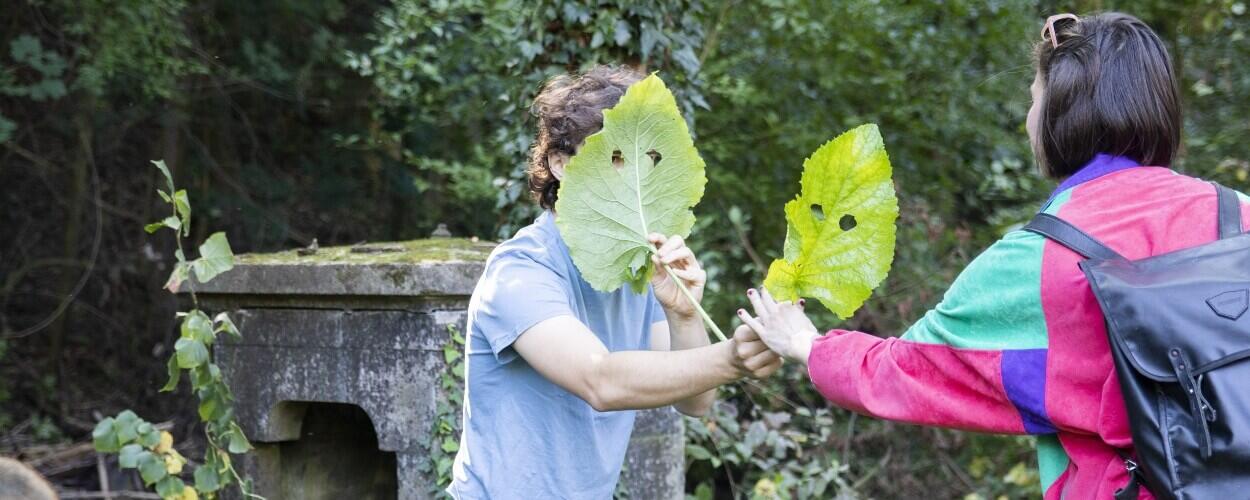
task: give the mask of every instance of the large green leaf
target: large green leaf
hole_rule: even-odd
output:
[[[569,163],[559,191],[556,207],[557,223],[574,261],[585,280],[599,291],[613,291],[628,282],[636,292],[644,290],[652,274],[649,255],[654,250],[646,237],[650,233],[687,236],[695,220],[691,209],[701,199],[706,181],[703,161],[695,148],[687,126],[680,114],[673,96],[657,76],[652,75],[630,87],[615,107],[604,111],[604,129],[589,137]]]
[[[783,259],[775,260],[770,267],[764,286],[779,300],[796,300],[800,297],[815,297],[839,317],[849,318],[885,277],[893,260],[898,206],[891,175],[891,166],[876,124],[867,124],[846,132],[821,147],[805,161],[801,181],[802,193],[785,206],[787,229]]]

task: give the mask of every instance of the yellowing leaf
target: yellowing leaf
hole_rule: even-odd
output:
[[[887,275],[894,256],[895,224],[898,214],[898,205],[891,177],[891,167],[880,133],[875,125],[867,124],[844,133],[821,147],[805,161],[801,181],[802,193],[785,206],[787,229],[783,259],[775,260],[770,267],[764,286],[779,300],[796,300],[800,297],[816,298],[841,318],[849,318]]]
[[[167,431],[161,431],[159,437],[159,443],[154,448],[155,453],[167,453],[172,449],[173,441],[172,435]]]
[[[171,475],[176,475],[181,473],[182,468],[185,463],[185,459],[180,456],[173,454],[164,455],[164,463],[166,468],[166,472]]]
[[[630,87],[617,105],[605,111],[602,131],[588,137],[567,167],[556,202],[557,224],[574,260],[584,279],[598,291],[613,291],[628,282],[636,292],[644,291],[652,273],[649,255],[654,251],[646,236],[650,233],[687,236],[695,220],[691,209],[701,199],[706,181],[704,166],[673,96],[657,76],[652,75]]]

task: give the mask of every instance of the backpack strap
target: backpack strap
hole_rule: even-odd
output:
[[[1050,239],[1085,257],[1103,260],[1124,258],[1116,252],[1086,233],[1067,222],[1055,216],[1044,213],[1038,213],[1023,229],[1040,235]]]
[[[1242,222],[1240,201],[1236,192],[1231,189],[1217,183],[1212,182],[1217,191],[1218,211],[1218,218],[1219,238],[1223,239],[1235,236],[1242,233]]]

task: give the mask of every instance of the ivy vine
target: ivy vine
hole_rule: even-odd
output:
[[[186,484],[181,476],[187,461],[173,446],[173,437],[169,432],[159,430],[129,409],[98,422],[93,432],[94,447],[100,452],[117,454],[119,466],[124,469],[137,469],[143,482],[164,499],[195,500],[201,497],[214,498],[225,488],[234,484],[244,498],[265,500],[252,492],[251,482],[238,474],[231,456],[248,452],[252,446],[235,420],[233,396],[211,354],[211,347],[220,333],[241,340],[241,333],[225,312],[211,318],[200,309],[190,276],[203,283],[232,268],[234,256],[224,233],[214,233],[199,246],[199,258],[188,261],[183,248],[183,238],[190,235],[191,207],[186,190],[176,190],[172,176],[163,161],[153,161],[166,179],[168,191],[157,190],[162,199],[171,206],[171,215],[144,228],[149,234],[167,228],[175,233],[177,263],[164,288],[176,293],[184,282],[192,285],[189,290],[193,305],[191,310],[176,313],[181,320],[180,333],[168,362],[169,381],[160,389],[164,393],[176,389],[185,370],[195,395],[199,398],[198,415],[203,424],[207,445],[202,464],[194,468],[192,485]]]
[[[465,338],[455,325],[448,325],[448,338],[442,347],[443,359],[446,366],[440,377],[440,386],[447,399],[438,401],[429,438],[425,445],[428,461],[420,465],[420,470],[430,475],[434,480],[430,486],[429,492],[444,499],[450,497],[441,489],[452,482],[452,468],[455,456],[459,449],[459,443],[465,374]]]

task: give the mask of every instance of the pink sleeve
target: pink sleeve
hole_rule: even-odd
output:
[[[808,359],[809,376],[820,393],[835,404],[863,414],[896,421],[978,431],[1021,434],[1027,432],[1021,417],[1004,388],[1001,370],[1003,350],[968,349],[889,338],[885,339],[857,331],[834,330],[815,341]]]

